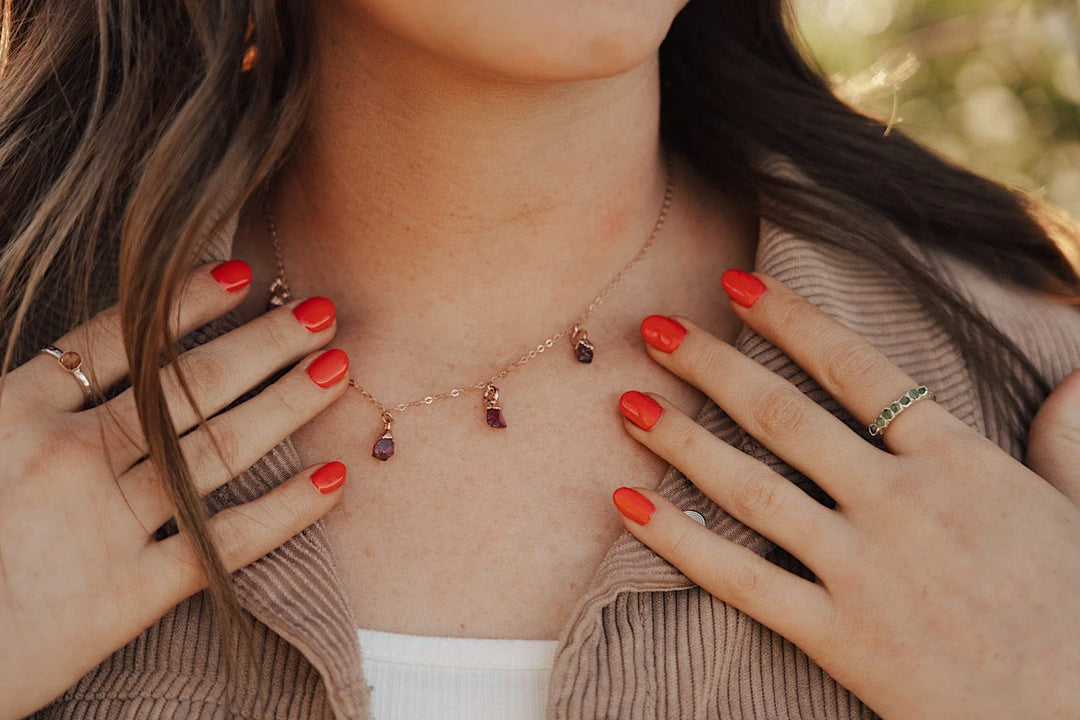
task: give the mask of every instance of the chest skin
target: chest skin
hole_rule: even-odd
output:
[[[378,409],[353,390],[292,436],[305,465],[340,459],[350,470],[343,499],[324,519],[352,613],[362,628],[409,634],[556,640],[600,562],[622,527],[609,498],[622,485],[655,487],[668,467],[625,434],[617,403],[622,392],[632,389],[660,393],[692,416],[704,405],[704,395],[655,365],[646,354],[637,327],[647,314],[684,315],[730,342],[740,330],[718,280],[727,267],[751,268],[757,235],[755,219],[694,202],[665,238],[590,318],[587,330],[597,349],[594,363],[578,364],[567,339],[498,383],[507,428],[494,430],[485,424],[483,399],[476,393],[395,414],[395,456],[385,463],[371,457],[372,446],[383,430]],[[404,378],[421,373],[437,349],[380,343],[339,315],[339,331],[332,344],[350,353],[352,377],[362,385],[371,368],[389,362]],[[416,388],[417,398],[476,382],[480,377],[452,375],[444,387]],[[493,372],[519,354],[519,348],[501,348],[496,337],[491,339]],[[243,221],[235,245],[249,257],[262,257]],[[256,283],[273,278],[271,263],[255,261]],[[536,330],[537,343],[560,329],[562,318]]]
[[[305,462],[341,457],[351,471],[345,497],[325,521],[352,608],[361,627],[424,635],[543,639],[555,639],[621,526],[609,497],[621,484],[655,486],[667,466],[625,435],[616,403],[623,390],[642,386],[658,391],[692,414],[702,405],[703,396],[649,364],[637,341],[604,346],[606,363],[617,367],[578,367],[573,358],[550,358],[550,367],[530,368],[504,384],[502,404],[508,427],[497,431],[485,425],[480,399],[472,396],[408,411],[395,421],[396,455],[386,463],[370,458],[371,443],[381,430],[372,407],[358,397],[347,397],[293,437]]]

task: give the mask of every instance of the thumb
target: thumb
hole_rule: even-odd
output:
[[[1080,506],[1080,370],[1075,370],[1064,379],[1047,399],[1036,414],[1030,429],[1027,453],[1027,465],[1049,482],[1075,504]]]

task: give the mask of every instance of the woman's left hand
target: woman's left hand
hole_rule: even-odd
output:
[[[792,385],[689,322],[658,319],[642,324],[651,358],[707,394],[752,436],[823,488],[836,502],[835,510],[823,506],[766,466],[724,443],[660,397],[628,392],[620,401],[630,435],[675,466],[725,510],[790,552],[815,574],[817,582],[807,581],[712,533],[651,490],[619,489],[614,496],[628,530],[709,592],[785,636],[876,711],[888,717],[1065,717],[1080,706],[1080,510],[1060,491],[927,397],[909,405],[882,434],[886,450],[874,446]],[[842,326],[774,279],[731,271],[723,278],[740,319],[794,359],[865,426],[873,423],[886,404],[919,385],[858,334]]]

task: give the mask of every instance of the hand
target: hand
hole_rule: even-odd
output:
[[[1036,415],[1029,430],[1026,463],[1035,472],[1050,483],[1075,504],[1080,506],[1080,370],[1076,370],[1064,379],[1044,403]]]
[[[45,704],[207,582],[184,533],[156,542],[150,536],[174,514],[169,495],[146,456],[131,389],[97,407],[79,411],[85,402],[80,384],[52,357],[42,353],[7,375],[0,409],[0,681],[0,718],[22,717]],[[209,419],[271,374],[301,359],[298,365],[267,388],[183,437],[181,445],[199,491],[207,494],[250,465],[335,400],[346,387],[347,359],[339,350],[303,357],[329,342],[335,332],[333,305],[319,299],[276,309],[179,357],[200,411]],[[333,462],[322,471],[312,467],[255,501],[217,514],[208,525],[229,571],[254,561],[318,519],[338,500],[345,467]],[[241,303],[251,276],[246,263],[235,262],[196,270],[182,293],[175,330],[182,335]],[[124,379],[127,369],[115,307],[55,342],[59,349],[79,352],[105,389]],[[180,434],[197,427],[197,417],[176,382],[174,367],[163,370],[163,384],[173,422]]]
[[[652,491],[621,489],[615,493],[626,528],[703,588],[793,641],[837,680],[886,717],[1039,717],[1072,715],[1080,705],[1080,510],[1061,492],[927,398],[909,406],[882,435],[887,451],[877,448],[778,376],[683,319],[684,337],[676,327],[648,349],[651,358],[705,392],[751,435],[813,480],[836,500],[835,510],[821,505],[769,468],[720,441],[661,398],[627,394],[621,402],[631,436],[674,465],[725,510],[790,552],[815,574],[817,582],[805,580],[706,530]],[[726,277],[739,318],[794,359],[865,426],[873,422],[886,403],[919,385],[856,333],[838,324],[774,279],[737,273]]]

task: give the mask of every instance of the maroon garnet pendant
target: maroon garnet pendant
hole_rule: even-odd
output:
[[[500,408],[495,407],[486,409],[486,421],[489,426],[493,428],[506,428],[506,423]]]
[[[387,461],[394,455],[395,449],[395,444],[392,436],[388,432],[377,440],[373,447],[372,456],[377,459],[383,461]]]
[[[381,461],[387,461],[394,455],[395,449],[395,445],[392,433],[392,427],[393,417],[388,412],[384,412],[382,418],[384,425],[384,431],[382,435],[375,443],[372,450],[372,456]]]
[[[485,390],[484,398],[485,402],[485,418],[488,425],[493,428],[499,429],[507,427],[504,416],[498,403],[499,393],[498,388],[493,385],[489,384]]]
[[[594,346],[586,339],[581,339],[575,346],[575,356],[580,363],[587,364],[592,362],[594,355]]]
[[[574,351],[576,359],[581,363],[588,364],[592,362],[594,358],[594,347],[588,338],[587,332],[582,328],[575,324],[571,334],[571,340],[574,345]]]

